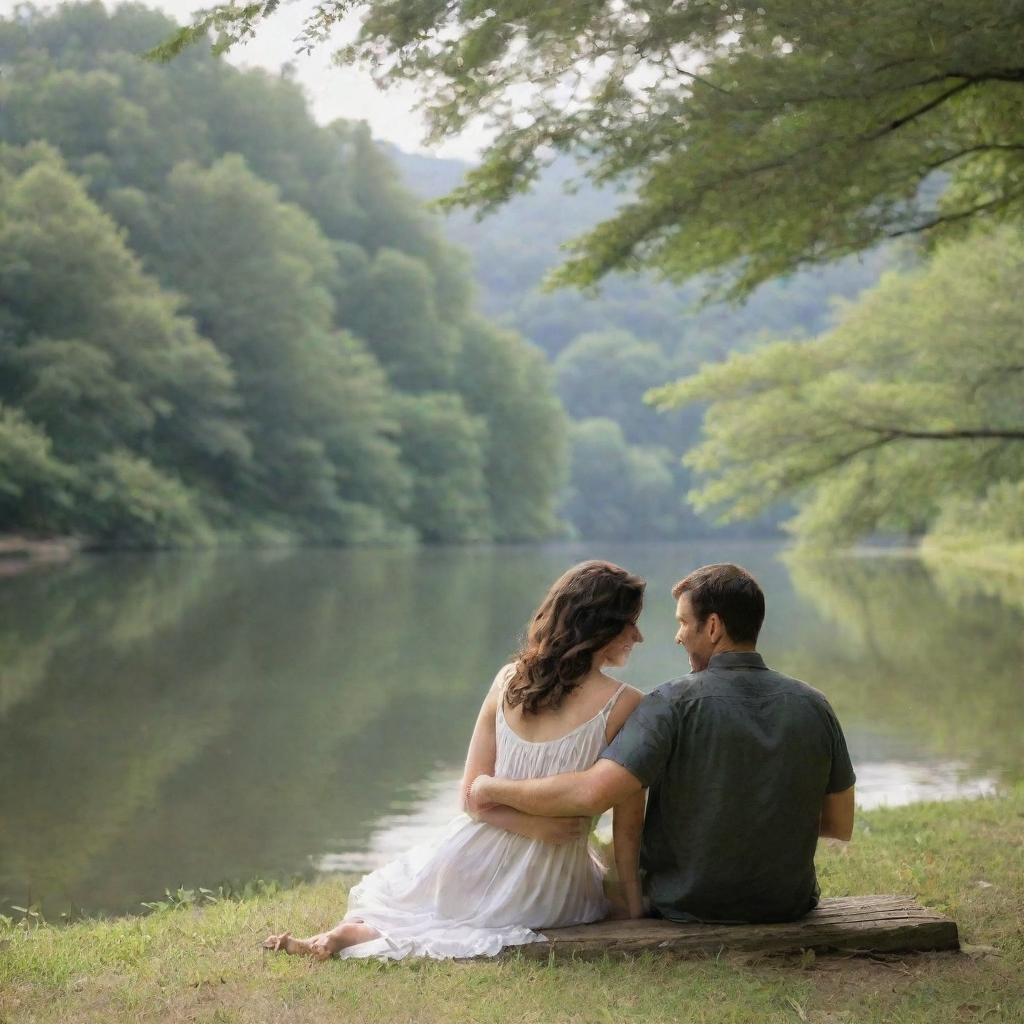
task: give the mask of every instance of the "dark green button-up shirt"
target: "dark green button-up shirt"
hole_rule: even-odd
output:
[[[774,921],[796,919],[816,905],[819,893],[813,862],[824,794],[846,790],[856,782],[842,729],[825,696],[807,684],[770,670],[756,651],[714,654],[706,670],[663,685],[646,697],[601,756],[623,765],[649,789],[640,865],[652,912],[675,920]]]

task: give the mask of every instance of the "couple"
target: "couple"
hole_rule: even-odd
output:
[[[643,640],[637,625],[646,582],[609,562],[589,561],[575,566],[554,583],[534,617],[518,659],[500,670],[484,701],[471,739],[462,785],[464,813],[454,820],[440,841],[417,848],[367,876],[351,890],[346,918],[331,930],[301,941],[288,932],[269,936],[263,947],[317,957],[467,957],[497,954],[503,947],[541,941],[544,929],[599,921],[613,910],[603,891],[603,868],[587,843],[593,817],[613,807],[613,848],[622,897],[619,915],[662,917],[678,921],[759,922],[795,920],[817,905],[818,893],[813,861],[818,836],[851,838],[855,778],[840,725],[821,692],[767,668],[754,646],[764,617],[764,596],[753,576],[734,564],[705,565],[675,584],[677,642],[686,649],[692,672],[645,695],[608,677],[604,669],[624,665],[634,644]]]

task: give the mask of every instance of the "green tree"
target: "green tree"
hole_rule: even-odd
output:
[[[283,203],[274,187],[253,176],[240,157],[226,157],[207,170],[188,164],[179,165],[168,178],[157,236],[142,240],[162,278],[187,295],[187,309],[232,362],[256,454],[252,469],[241,481],[254,508],[285,521],[294,515],[310,538],[352,541],[382,535],[404,507],[408,483],[391,436],[396,428],[388,387],[376,361],[357,340],[334,329],[332,285],[336,270],[331,245],[308,215],[294,205]]]
[[[180,481],[161,472],[146,460],[123,450],[102,453],[89,467],[79,500],[82,522],[87,525],[93,544],[117,547],[178,547],[209,543],[213,536],[193,494]]]
[[[5,407],[0,403],[0,530],[18,529],[44,533],[58,531],[66,527],[78,478],[73,468],[54,457],[51,442],[44,432],[26,420],[19,410]]]
[[[167,433],[177,437],[175,453],[167,461],[193,459],[211,473],[222,471],[224,462],[245,461],[249,446],[235,418],[232,374],[225,360],[179,311],[179,300],[163,292],[155,280],[143,273],[137,258],[126,246],[114,223],[90,201],[80,183],[67,174],[53,150],[40,146],[6,151],[7,174],[0,173],[0,199],[4,216],[0,229],[0,294],[5,310],[7,340],[0,353],[10,372],[0,390],[9,400],[16,395],[61,445],[82,447],[81,433],[99,443],[114,436],[156,449]]]
[[[52,149],[36,146],[0,152],[0,302],[4,309],[4,329],[0,341],[0,399],[17,406],[46,437],[56,458],[86,470],[92,460],[117,448],[126,448],[183,481],[212,489],[220,473],[247,463],[249,443],[236,417],[234,379],[226,361],[179,311],[179,300],[163,292],[155,280],[145,274],[110,218],[91,202],[81,184],[67,173]]]
[[[182,510],[178,525],[149,523],[131,491],[150,471],[181,487],[206,522],[227,537],[349,543],[409,538],[415,459],[402,447],[401,398],[406,393],[444,392],[474,402],[471,431],[451,409],[433,419],[461,444],[480,426],[488,508],[508,510],[504,525],[480,525],[474,512],[460,512],[437,527],[447,540],[457,539],[453,523],[467,523],[467,538],[548,534],[552,524],[562,445],[533,443],[560,415],[547,376],[521,343],[481,328],[470,311],[471,285],[464,255],[445,242],[435,218],[402,185],[388,155],[361,124],[316,125],[300,88],[286,76],[240,71],[197,47],[169,66],[138,60],[139,53],[176,28],[164,15],[127,4],[110,13],[99,2],[45,12],[27,6],[0,24],[0,145],[7,144],[0,162],[0,400],[42,433],[57,464],[71,466],[79,483],[68,523],[92,531],[104,513],[115,519],[109,488],[120,482],[127,489],[117,517],[129,516],[160,545],[187,533],[190,513]],[[458,358],[464,338],[471,338],[481,380],[507,372],[510,386],[493,400]],[[103,543],[141,543],[122,522]],[[466,476],[466,508],[477,508],[477,480]],[[102,483],[106,513],[90,504]],[[508,492],[511,478],[521,483],[519,504]]]
[[[343,56],[370,64],[379,80],[429,82],[427,106],[433,138],[459,133],[473,117],[486,117],[497,135],[456,199],[487,207],[530,185],[551,149],[582,154],[591,178],[634,185],[635,195],[610,219],[582,239],[560,280],[589,283],[616,267],[656,266],[680,278],[703,272],[729,275],[724,288],[732,295],[746,294],[758,283],[807,263],[823,263],[891,236],[953,232],[976,218],[1019,218],[1023,209],[1024,8],[1019,0],[916,0],[897,4],[866,0],[854,10],[830,0],[787,0],[781,3],[566,3],[555,7],[497,2],[484,9],[418,0],[334,0],[311,7],[302,41],[314,46],[341,17],[358,10],[363,16],[361,33]],[[223,5],[206,12],[160,50],[166,57],[214,28],[222,47],[257,30],[267,8]],[[940,169],[954,179],[938,210],[920,187]]]
[[[132,384],[118,375],[112,355],[93,345],[79,340],[54,341],[40,338],[28,342],[10,356],[10,363],[22,372],[25,386],[20,397],[21,408],[35,422],[45,424],[48,435],[66,457],[83,458],[114,444],[121,438],[138,440],[152,429],[155,418],[153,410]]]
[[[331,125],[327,132],[337,138],[336,149],[340,152],[345,180],[344,200],[351,219],[333,229],[333,219],[325,204],[339,202],[334,191],[320,199],[313,211],[329,235],[355,242],[372,255],[384,249],[398,250],[420,260],[429,270],[434,284],[434,298],[440,315],[449,322],[459,319],[469,311],[472,291],[468,265],[463,253],[445,242],[435,217],[429,215],[413,193],[402,183],[398,170],[381,145],[373,139],[366,124],[338,122]]]
[[[676,424],[667,422],[668,417],[660,417],[642,401],[648,390],[664,381],[670,374],[668,362],[658,347],[621,330],[609,330],[579,335],[559,356],[554,365],[559,396],[574,419],[606,417],[618,422],[629,442],[666,443]]]
[[[672,467],[675,461],[668,450],[652,446],[632,446],[628,444],[619,425],[611,419],[593,418],[572,424],[570,431],[570,480],[564,507],[565,515],[583,537],[603,539],[650,539],[679,536],[685,532],[684,523],[694,519],[678,498]]]
[[[809,342],[778,342],[726,360],[654,393],[657,404],[673,408],[693,401],[710,403],[704,422],[704,439],[685,459],[706,480],[693,496],[698,508],[722,510],[725,520],[751,516],[784,498],[797,497],[801,509],[791,525],[801,538],[816,541],[851,540],[877,529],[923,533],[947,501],[980,497],[995,481],[1024,479],[1024,314],[1017,299],[1024,279],[1024,239],[1017,228],[1006,228],[941,247],[928,265],[913,272],[887,274],[877,287],[846,308],[836,328]]]
[[[556,504],[566,473],[567,425],[564,412],[551,388],[550,369],[540,353],[514,332],[497,329],[480,317],[468,319],[462,331],[462,344],[455,383],[469,411],[486,422],[485,471],[494,539],[501,541],[519,541],[550,536],[558,529]]]
[[[435,300],[433,275],[423,262],[396,250],[382,248],[367,269],[359,298],[339,310],[339,317],[346,326],[365,340],[387,371],[394,386],[406,391],[443,389],[450,384],[460,337],[455,326],[442,319]]]
[[[425,540],[436,542],[480,541],[490,539],[491,528],[485,471],[486,422],[470,415],[457,395],[436,392],[419,395],[402,395],[397,402],[401,428],[400,443],[404,463],[413,471],[413,492],[406,519]]]

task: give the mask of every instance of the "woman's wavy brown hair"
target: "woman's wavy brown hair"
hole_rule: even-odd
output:
[[[622,633],[628,624],[636,621],[641,611],[646,581],[618,566],[604,561],[585,561],[571,568],[554,583],[531,621],[525,641],[517,656],[515,673],[506,689],[505,698],[511,708],[521,704],[526,715],[556,709],[590,671],[594,654]]]

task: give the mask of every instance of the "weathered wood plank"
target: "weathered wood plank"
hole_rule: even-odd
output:
[[[679,924],[662,920],[614,921],[545,931],[546,941],[516,948],[527,958],[599,958],[606,954],[630,956],[649,951],[659,951],[679,955],[735,950],[745,952],[781,953],[809,949],[820,951],[897,952],[951,950],[960,948],[956,922],[919,905],[911,896],[880,894],[826,899],[810,914],[796,922],[762,925]]]

